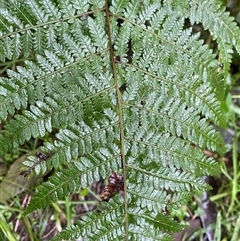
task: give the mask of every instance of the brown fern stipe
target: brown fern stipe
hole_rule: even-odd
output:
[[[109,199],[113,197],[116,193],[120,193],[119,192],[124,190],[124,178],[121,174],[114,172],[112,172],[108,179],[108,185],[107,185],[99,196],[102,200],[103,201],[109,201]]]

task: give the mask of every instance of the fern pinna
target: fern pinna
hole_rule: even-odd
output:
[[[172,240],[170,233],[180,230],[182,226],[171,219],[166,213],[178,208],[192,197],[195,193],[210,188],[200,178],[205,175],[215,175],[219,173],[218,163],[212,158],[204,155],[203,150],[207,149],[222,154],[224,150],[224,144],[219,134],[212,125],[224,126],[226,121],[220,105],[224,95],[224,79],[228,72],[233,46],[240,53],[239,30],[234,22],[215,0],[208,1],[196,0],[179,1],[123,0],[106,1],[102,0],[30,0],[26,1],[8,0],[1,3],[0,16],[0,58],[2,62],[24,60],[24,64],[18,65],[15,70],[7,69],[7,76],[0,79],[0,117],[4,122],[4,128],[1,132],[0,141],[0,154],[20,146],[32,137],[43,137],[48,133],[57,130],[56,139],[53,143],[47,142],[41,148],[42,153],[49,155],[48,159],[35,167],[37,173],[46,171],[61,164],[68,164],[68,168],[57,173],[39,187],[35,196],[25,211],[26,214],[39,208],[43,208],[58,200],[87,186],[101,177],[108,178],[113,171],[120,172],[124,179],[123,195],[116,195],[106,203],[107,209],[100,213],[93,212],[80,219],[76,224],[60,233],[53,240],[73,240],[81,236],[85,240]],[[224,68],[219,73],[217,56],[199,38],[199,34],[193,34],[191,28],[187,28],[186,21],[192,23],[202,23],[204,28],[209,30],[217,43]],[[37,158],[31,157],[25,162],[27,166],[32,166]]]

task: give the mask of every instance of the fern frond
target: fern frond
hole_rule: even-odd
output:
[[[71,240],[88,235],[90,240],[94,240],[105,237],[109,240],[126,240],[126,236],[124,234],[124,219],[122,215],[122,204],[119,199],[114,198],[115,202],[110,202],[107,206],[107,212],[102,213],[102,215],[91,213],[86,216],[81,220],[77,221],[76,226],[72,226],[56,236],[53,240],[60,240],[62,239]],[[131,209],[129,212],[129,220],[132,224],[128,227],[125,226],[129,231],[128,232],[134,240],[155,240],[168,241],[172,240],[171,235],[161,233],[160,230],[172,230],[175,226],[176,223],[170,219],[166,220],[164,215],[157,215],[156,219],[158,220],[157,223],[152,221],[151,217],[146,217],[142,212],[137,216],[131,214]],[[180,226],[175,231],[179,230],[184,226]]]
[[[53,177],[50,178],[49,181],[40,187],[39,188],[34,198],[34,200],[28,207],[26,211],[26,214],[31,212],[37,208],[35,207],[39,207],[43,208],[49,205],[49,203],[54,202],[61,199],[65,196],[67,191],[68,194],[76,192],[80,188],[81,184],[81,172],[77,169],[73,167],[71,169],[71,166],[69,170],[64,170],[63,172],[59,173]],[[37,202],[34,201],[37,199]]]
[[[49,181],[44,184],[37,189],[37,194],[34,196],[32,201],[25,211],[25,215],[31,212],[37,208],[44,208],[52,202],[50,201],[55,202],[62,199],[67,194],[68,195],[77,191],[81,188],[85,188],[91,183],[95,180],[99,180],[101,176],[105,176],[114,169],[120,168],[119,164],[118,164],[120,155],[119,153],[119,149],[115,146],[111,148],[99,149],[98,151],[92,152],[92,146],[90,141],[85,141],[85,143],[80,143],[78,147],[75,145],[73,146],[77,149],[68,149],[67,152],[61,150],[55,153],[50,159],[52,166],[57,166],[60,162],[64,162],[72,157],[73,152],[78,152],[81,156],[81,152],[85,155],[82,159],[68,165],[68,169],[63,172],[59,173],[52,177],[50,177]],[[49,145],[44,148],[49,150],[52,147]],[[63,143],[58,143],[57,146],[62,147]],[[29,160],[26,164],[30,164]],[[40,166],[45,168],[45,165]],[[91,154],[87,154],[91,152]]]
[[[122,197],[118,194],[109,203],[101,204],[103,208],[100,213],[89,213],[73,226],[56,236],[53,240],[81,238],[91,240],[171,240],[170,234],[183,228],[166,214],[170,210],[177,209],[192,197],[196,192],[210,189],[200,178],[205,175],[217,175],[220,171],[218,163],[204,154],[205,149],[223,154],[225,149],[223,140],[212,124],[219,126],[226,126],[226,119],[221,108],[221,101],[224,96],[225,78],[230,63],[233,45],[239,52],[239,29],[228,15],[217,5],[215,0],[207,1],[139,1],[116,0],[112,1],[94,0],[59,0],[58,4],[52,0],[33,0],[25,1],[21,4],[14,0],[8,0],[0,8],[0,58],[3,63],[8,59],[15,62],[20,56],[31,57],[15,69],[7,71],[7,77],[0,77],[0,118],[5,122],[0,137],[0,153],[2,154],[23,144],[31,138],[44,137],[54,130],[55,142],[45,142],[40,149],[43,153],[50,154],[48,159],[34,168],[37,173],[46,171],[63,164],[68,168],[56,173],[40,186],[25,212],[29,213],[38,208],[43,208],[91,184],[94,179],[107,178],[112,171],[120,171],[124,179],[124,189]],[[225,67],[224,73],[218,73],[218,62],[215,55],[191,29],[185,28],[185,19],[189,17],[192,23],[201,22],[205,29],[209,29],[218,44]],[[30,167],[34,165],[36,158],[32,156],[24,163]]]
[[[234,46],[240,55],[240,42],[239,35],[240,33],[238,28],[236,22],[233,22],[234,18],[229,16],[229,13],[225,11],[225,9],[220,5],[218,1],[205,1],[197,0],[190,2],[190,15],[189,15],[191,23],[202,23],[205,29],[208,29],[211,33],[212,37],[217,41],[219,45],[219,49],[221,53],[221,57],[227,69],[229,68],[229,64],[231,60],[224,52],[232,53],[232,46]],[[222,53],[222,50],[223,44],[226,50]]]

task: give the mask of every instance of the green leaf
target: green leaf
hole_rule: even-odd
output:
[[[184,227],[173,221],[167,214],[169,210],[177,209],[188,201],[198,191],[208,190],[210,187],[202,181],[201,176],[219,174],[220,170],[218,163],[215,159],[204,154],[205,149],[222,155],[225,150],[224,142],[215,126],[225,127],[226,117],[221,108],[221,101],[224,97],[225,81],[231,61],[233,47],[240,53],[239,29],[233,21],[216,0],[204,1],[136,1],[116,0],[112,1],[94,0],[87,1],[59,0],[57,5],[53,0],[34,0],[24,1],[20,4],[13,0],[7,0],[0,8],[0,58],[2,62],[14,61],[21,56],[28,58],[13,70],[7,70],[7,76],[0,78],[0,117],[4,124],[0,136],[0,155],[17,148],[32,138],[45,137],[50,131],[54,137],[54,142],[45,142],[41,148],[42,153],[50,154],[49,158],[35,168],[35,172],[42,173],[63,164],[67,168],[57,172],[39,187],[25,212],[27,214],[39,208],[44,208],[61,199],[90,185],[94,179],[108,178],[112,171],[121,172],[124,177],[125,188],[122,195],[116,195],[100,213],[89,213],[74,225],[56,236],[53,240],[69,240],[81,237],[88,240],[172,240],[171,235]],[[216,41],[225,67],[221,73],[218,69],[218,62],[210,46],[204,45],[199,34],[194,34],[191,28],[185,27],[186,19],[193,23],[202,23]],[[36,159],[33,155],[25,162],[26,166],[33,166]]]

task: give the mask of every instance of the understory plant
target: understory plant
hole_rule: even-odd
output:
[[[219,174],[220,170],[218,162],[204,154],[205,149],[222,155],[225,150],[225,145],[215,126],[226,127],[227,117],[221,104],[225,97],[225,79],[228,73],[234,47],[240,54],[240,31],[233,20],[217,0],[166,0],[162,1],[144,0],[29,0],[25,1],[7,0],[0,5],[0,62],[6,69],[6,76],[0,78],[0,117],[4,126],[0,136],[0,154],[16,149],[31,138],[45,137],[49,133],[55,133],[55,141],[45,142],[36,156],[30,156],[24,164],[29,167],[34,166],[36,173],[45,172],[62,164],[66,167],[57,172],[38,188],[35,195],[26,209],[25,214],[44,208],[61,199],[88,186],[95,180],[109,177],[114,171],[123,177],[123,190],[103,205],[101,212],[90,212],[73,225],[57,235],[52,240],[72,240],[81,237],[85,240],[172,240],[171,234],[184,228],[167,214],[183,205],[197,192],[211,188],[202,180],[202,176]],[[204,29],[209,31],[218,48],[213,50],[201,40],[199,33],[194,33],[189,25],[201,24]],[[7,67],[14,63],[17,67],[12,70]],[[36,166],[37,156],[41,161]]]

